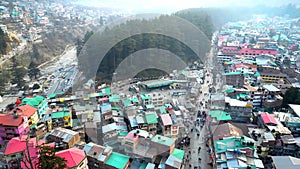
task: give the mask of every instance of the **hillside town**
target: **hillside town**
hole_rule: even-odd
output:
[[[46,73],[30,84],[34,89],[15,92],[9,95],[0,96],[0,168],[12,169],[25,168],[38,168],[40,146],[48,146],[55,149],[55,155],[66,160],[66,168],[87,169],[185,169],[224,169],[228,168],[249,169],[293,169],[300,168],[300,92],[300,20],[281,17],[270,17],[257,15],[247,21],[229,22],[214,34],[210,51],[206,61],[201,61],[196,65],[192,65],[183,70],[175,70],[170,74],[157,79],[143,80],[135,78],[98,85],[92,79],[85,84],[84,88],[95,88],[95,92],[80,97],[67,91],[72,85],[72,81],[78,72],[76,63],[68,64],[69,68],[56,66],[56,70]],[[41,31],[50,31],[55,28],[52,24],[61,24],[66,27],[76,23],[87,24],[106,20],[104,14],[87,11],[73,7],[66,7],[58,3],[53,3],[49,6],[33,1],[27,3],[17,2],[14,8],[10,10],[8,1],[1,1],[0,6],[0,21],[13,18],[10,22],[18,24],[21,35],[28,42],[38,40]],[[10,25],[0,25],[3,32],[12,31]],[[28,22],[34,22],[36,27],[25,27]],[[111,15],[111,10],[107,15]]]
[[[13,56],[18,54],[22,54],[23,51],[28,48],[28,44],[38,44],[42,43],[45,35],[53,32],[60,33],[76,28],[84,29],[89,26],[101,26],[106,24],[115,18],[118,18],[129,14],[108,8],[100,8],[86,7],[76,4],[76,1],[72,2],[62,1],[57,0],[41,2],[33,0],[4,0],[0,2],[0,27],[3,32],[8,35],[9,39],[10,39],[8,45],[12,47],[0,52],[0,63],[6,61]]]

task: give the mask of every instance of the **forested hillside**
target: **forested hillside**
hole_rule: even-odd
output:
[[[89,65],[99,67],[97,74],[97,80],[103,82],[103,81],[110,82],[113,73],[119,64],[128,56],[140,50],[151,48],[157,48],[169,51],[178,56],[186,63],[191,63],[199,59],[195,53],[185,44],[171,37],[163,35],[164,34],[140,33],[125,39],[119,42],[110,49],[102,61],[100,65]],[[114,38],[116,38],[117,32],[131,32],[133,28],[138,32],[142,32],[143,28],[152,29],[160,29],[156,26],[160,24],[160,27],[171,31],[171,34],[175,34],[179,35],[183,34],[181,28],[173,27],[174,24],[171,16],[163,15],[162,16],[147,20],[139,20],[141,19],[127,21],[126,23],[109,29],[104,30],[104,32],[100,34],[96,34],[92,37],[94,41],[89,45],[87,45],[87,51],[91,51],[84,57],[79,58],[80,63],[84,63],[85,61],[97,56],[93,56],[94,52],[96,55],[99,46],[104,42],[109,41]],[[211,18],[204,12],[193,12],[189,13],[177,13],[176,16],[183,18],[189,21],[199,28],[204,34],[205,38],[203,38],[203,45],[199,44],[199,48],[204,47],[204,49],[199,49],[202,51],[201,55],[205,55],[209,50],[209,40],[211,37],[214,30]],[[144,75],[153,77],[160,76],[162,72],[152,70],[148,70],[148,72],[144,72]],[[82,47],[82,43],[77,43],[78,44],[79,54]],[[85,42],[84,38],[81,42]],[[81,64],[79,66],[87,66]],[[133,27],[132,25],[138,25]]]

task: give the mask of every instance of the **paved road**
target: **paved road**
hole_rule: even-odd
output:
[[[186,158],[189,161],[186,161],[185,166],[186,168],[199,169],[212,169],[212,166],[208,164],[209,162],[209,156],[208,149],[206,146],[206,140],[209,134],[207,130],[206,126],[202,127],[198,126],[193,126],[191,127],[195,127],[191,133],[190,134],[191,140],[191,144],[189,148],[186,152]],[[222,85],[222,80],[220,80],[220,76],[219,75],[217,76],[212,73],[217,71],[214,71],[213,68],[214,62],[213,64],[214,59],[213,59],[215,52],[213,48],[212,48],[208,56],[207,61],[205,64],[207,69],[206,68],[207,72],[205,74],[205,79],[204,83],[201,87],[202,92],[198,98],[196,104],[197,102],[197,106],[201,112],[204,111],[208,111],[210,106],[210,93],[209,91],[210,87],[214,85],[218,91],[221,89]],[[197,117],[193,117],[192,121],[194,122]],[[201,147],[200,151],[198,154],[198,150],[200,146]],[[198,130],[200,134],[199,138],[197,132]],[[214,79],[215,77],[216,81],[214,82],[213,78]],[[188,130],[191,131],[191,128]],[[188,159],[187,157],[188,155],[189,157]],[[191,154],[188,153],[190,152]]]
[[[206,143],[206,139],[208,134],[208,132],[205,127],[201,127],[198,125],[196,125],[191,134],[190,133],[191,140],[191,144],[190,148],[191,152],[191,158],[189,162],[188,169],[191,166],[193,169],[197,167],[197,168],[206,169],[211,169],[212,167],[208,164],[209,162],[209,155],[207,151]],[[205,82],[202,86],[202,93],[199,97],[198,103],[201,103],[199,102],[205,103],[201,107],[200,104],[196,104],[201,112],[204,111],[208,111],[207,107],[208,107],[205,102],[209,103],[209,86],[211,85],[212,79],[212,75],[206,76],[205,81]],[[198,153],[198,150],[200,146],[201,148],[200,153]],[[195,121],[197,117],[196,118],[197,114],[193,119]],[[200,135],[198,138],[198,130]],[[199,162],[199,158],[201,159]]]

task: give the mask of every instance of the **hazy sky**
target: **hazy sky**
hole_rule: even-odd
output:
[[[184,9],[190,8],[209,7],[234,6],[232,5],[243,6],[250,6],[259,4],[278,5],[283,4],[287,4],[290,2],[295,2],[299,0],[82,0],[86,6],[87,5],[101,7],[117,8],[120,9],[139,13],[144,12],[155,12],[166,13],[178,11]]]

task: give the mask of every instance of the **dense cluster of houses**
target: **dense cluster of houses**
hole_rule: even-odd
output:
[[[288,108],[282,108],[284,93],[292,87],[299,89],[300,75],[300,57],[299,53],[300,49],[300,23],[298,19],[291,19],[278,17],[270,18],[258,15],[248,21],[227,23],[220,31],[215,41],[217,48],[217,59],[219,63],[223,65],[224,71],[223,70],[224,89],[222,93],[214,94],[211,95],[211,108],[208,118],[208,126],[212,135],[209,140],[211,149],[211,159],[216,168],[274,168],[278,169],[289,168],[300,168],[300,146],[299,133],[300,105],[292,104],[287,105]],[[295,160],[295,163],[290,161]]]
[[[181,168],[183,165],[185,151],[176,146],[186,134],[188,129],[185,126],[192,110],[190,103],[185,101],[178,96],[172,97],[173,88],[180,88],[187,85],[187,81],[181,80],[169,80],[169,83],[165,83],[166,80],[151,80],[153,81],[142,82],[139,87],[148,90],[155,90],[144,94],[134,92],[129,95],[113,93],[110,88],[100,88],[96,92],[91,93],[84,97],[63,95],[62,93],[56,94],[51,94],[46,98],[40,95],[28,96],[22,98],[18,98],[15,104],[9,105],[0,115],[0,139],[3,151],[2,162],[3,166],[10,168],[17,168],[23,165],[27,165],[24,154],[33,154],[38,151],[38,146],[43,144],[43,143],[56,149],[57,151],[56,155],[67,159],[68,168],[128,168],[132,166],[143,168],[154,168],[158,166],[161,168]],[[33,158],[33,163],[39,163],[36,153]],[[91,103],[96,100],[96,105]],[[12,146],[17,144],[21,146]]]
[[[71,27],[89,24],[100,25],[105,24],[110,16],[117,16],[121,14],[116,11],[105,9],[97,10],[89,8],[81,7],[77,5],[71,3],[65,4],[67,2],[55,1],[46,1],[43,3],[33,0],[5,0],[0,2],[0,28],[5,32],[8,30],[16,34],[20,34],[29,41],[34,41],[40,38],[42,33],[47,32],[54,30],[61,30],[57,28],[69,29],[67,27],[71,26]],[[10,26],[15,25],[14,28]]]
[[[121,82],[116,85],[120,88],[125,88],[130,90],[125,93],[121,93],[108,87],[98,87],[95,92],[91,92],[86,95],[68,95],[61,93],[54,93],[46,97],[41,93],[18,98],[14,104],[9,105],[0,113],[0,129],[1,167],[14,168],[23,168],[29,165],[28,157],[34,165],[39,162],[38,153],[40,145],[53,147],[57,151],[55,155],[67,159],[67,167],[80,169],[91,168],[125,169],[129,168],[150,169],[160,168],[173,169],[184,168],[187,154],[180,144],[183,140],[188,142],[189,126],[194,126],[192,119],[201,107],[209,108],[208,112],[203,110],[205,125],[202,126],[210,132],[204,137],[209,156],[209,162],[215,169],[228,168],[274,168],[278,169],[289,168],[300,168],[300,105],[294,104],[288,104],[286,109],[282,108],[284,93],[292,87],[299,88],[300,72],[300,21],[277,17],[271,18],[256,16],[251,21],[229,23],[225,25],[216,37],[217,59],[224,69],[223,76],[224,83],[223,90],[219,90],[214,86],[210,86],[209,93],[204,93],[210,101],[199,100],[199,96],[203,94],[201,86],[209,75],[202,69],[187,69],[171,74],[168,78],[139,82],[132,82],[130,87]],[[82,16],[77,8],[66,7],[56,3],[34,5],[35,1],[17,1],[12,9],[13,15],[8,17],[15,21],[26,19],[47,27],[52,22],[51,17],[55,16],[70,20],[74,19],[86,22],[95,15]],[[7,2],[3,1],[0,5],[0,16],[4,20],[8,10]],[[25,9],[37,8],[32,16]],[[59,18],[54,21],[59,22]]]

